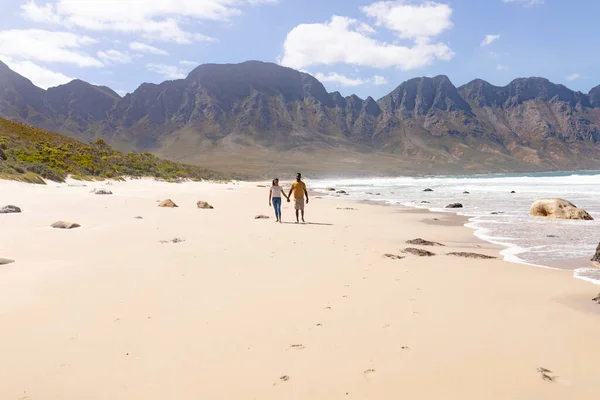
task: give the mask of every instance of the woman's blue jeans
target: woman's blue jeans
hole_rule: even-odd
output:
[[[282,198],[280,197],[273,197],[272,199],[272,203],[275,211],[275,215],[277,220],[281,220],[281,208]]]

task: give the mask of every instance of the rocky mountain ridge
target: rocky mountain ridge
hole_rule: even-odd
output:
[[[0,116],[52,130],[87,142],[100,138],[121,150],[150,151],[169,158],[213,167],[263,172],[300,167],[313,171],[340,174],[462,173],[590,169],[600,169],[600,85],[584,95],[542,78],[520,78],[503,87],[494,86],[480,79],[456,88],[446,76],[410,79],[377,101],[327,92],[323,85],[311,75],[269,63],[250,61],[239,64],[207,64],[199,66],[183,79],[154,84],[144,83],[138,89],[122,98],[109,88],[96,86],[77,80],[45,91],[36,87],[29,81],[0,64]]]

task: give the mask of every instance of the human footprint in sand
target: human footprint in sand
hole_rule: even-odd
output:
[[[282,194],[289,202],[289,198],[283,191],[282,187],[279,186],[279,181],[277,177],[272,181],[272,185],[270,189],[269,198],[269,206],[273,205],[275,212],[276,222],[282,223],[281,216],[281,212]]]
[[[304,211],[305,203],[304,198],[306,195],[306,205],[309,202],[309,198],[305,183],[301,179],[301,174],[297,172],[296,181],[292,185],[287,196],[290,203],[290,197],[293,190],[294,194],[295,204],[296,219],[296,223],[299,223],[299,212],[301,212],[302,222],[305,223],[304,216]]]

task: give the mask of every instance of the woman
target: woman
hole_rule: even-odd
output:
[[[281,211],[282,195],[289,200],[289,199],[283,190],[283,188],[279,186],[279,181],[277,177],[272,181],[272,185],[270,189],[269,198],[269,206],[273,205],[275,211],[276,221],[281,223]]]

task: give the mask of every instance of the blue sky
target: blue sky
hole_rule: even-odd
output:
[[[448,75],[457,86],[479,77],[497,85],[504,85],[516,77],[541,76],[584,93],[600,83],[600,42],[596,33],[597,17],[600,13],[600,2],[593,0],[448,0],[431,1],[411,0],[388,1],[328,0],[0,0],[3,11],[0,17],[0,60],[41,87],[55,86],[76,78],[113,88],[122,94],[133,91],[143,82],[156,82],[183,77],[197,65],[204,63],[234,63],[252,59],[279,63],[316,75],[329,90],[378,98],[388,93],[403,81],[418,76]]]

